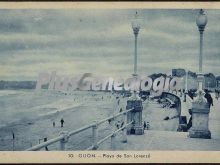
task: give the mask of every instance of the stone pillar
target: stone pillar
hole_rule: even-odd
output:
[[[128,134],[133,134],[140,135],[144,134],[144,130],[142,120],[142,109],[143,111],[142,101],[139,99],[130,99],[132,100],[128,100],[127,103],[126,109],[128,110],[134,108],[132,111],[127,114],[127,123],[130,123],[133,119],[134,123],[130,126],[128,126],[127,131]]]
[[[209,120],[209,115],[210,109],[208,103],[204,102],[199,102],[197,101],[192,103],[192,126],[189,131],[189,137],[192,138],[198,138],[211,139],[211,133],[208,126]]]

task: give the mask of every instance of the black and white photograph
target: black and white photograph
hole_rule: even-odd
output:
[[[220,151],[220,100],[219,96],[220,88],[220,9],[199,8],[175,9],[152,9],[144,8],[118,9],[93,8],[53,9],[0,9],[0,124],[0,151],[138,151]],[[150,154],[133,156],[149,158]]]

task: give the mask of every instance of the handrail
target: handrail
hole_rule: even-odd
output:
[[[101,144],[110,138],[114,135],[118,133],[120,131],[124,129],[128,126],[134,122],[132,120],[131,122],[118,129],[114,132],[108,135],[102,139],[98,142],[97,141],[97,145],[100,145]],[[90,146],[90,147],[86,149],[89,150],[90,150],[94,148],[94,146]]]
[[[27,151],[35,151],[47,146],[54,143],[59,141],[65,137],[62,135],[61,135],[57,137],[42,143],[34,146],[26,150]]]
[[[113,115],[98,122],[97,125],[99,125],[107,121],[108,120],[112,119],[124,114],[129,112],[133,110],[133,108],[125,111],[123,111],[115,115]]]
[[[114,132],[104,138],[98,142],[98,145],[102,143],[110,137],[114,135],[115,134],[116,134],[120,131],[127,127],[128,126],[133,123],[133,121],[129,123],[118,129]]]
[[[68,133],[69,132],[64,132],[59,136],[42,143],[34,146],[30,148],[29,148],[25,151],[35,151],[52,144],[57,142],[60,141],[61,143],[61,148],[64,149],[65,147],[64,148],[64,144],[68,139],[69,137],[81,132],[90,128],[96,129],[94,128],[101,124],[111,119],[113,119],[121,115],[126,114],[131,111],[133,110],[133,108],[128,110],[127,110],[119,113],[115,115],[113,115],[98,122],[93,123],[82,127],[76,130],[72,131]],[[121,130],[131,124],[133,122],[127,124],[124,126],[116,131]],[[97,144],[98,146],[100,143],[101,142],[102,144],[102,141],[99,141]],[[91,147],[94,148],[94,146]],[[110,138],[112,135],[111,133],[111,135]]]
[[[85,126],[73,131],[69,133],[69,136],[71,136],[83,131],[88,129],[92,127],[94,124],[90,124],[90,125]]]

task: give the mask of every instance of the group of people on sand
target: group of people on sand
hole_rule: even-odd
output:
[[[65,126],[64,125],[64,120],[65,119],[61,118],[60,123],[61,123],[61,127]],[[56,124],[54,120],[53,122],[53,126],[54,128]]]

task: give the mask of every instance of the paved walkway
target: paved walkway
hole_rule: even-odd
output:
[[[140,150],[138,151],[145,150],[178,150],[182,151],[191,150],[197,150],[197,151],[201,150],[208,151],[216,151],[220,150],[220,140],[218,139],[205,139],[189,138],[187,137],[188,133],[187,132],[183,132],[163,131],[152,131],[148,130],[150,131],[145,131],[145,133],[146,134],[137,136],[138,135],[129,135],[127,144],[122,144],[123,146],[123,150]]]
[[[212,135],[212,139],[220,139],[220,98],[217,100],[214,96],[213,94],[212,96],[213,98],[213,102],[214,106],[212,106],[210,111],[209,118],[209,128],[210,130]],[[219,149],[220,151],[220,148]]]
[[[172,117],[178,114],[175,108],[162,108],[160,104],[159,104],[155,101],[147,101],[143,103],[143,113],[142,117],[143,121],[148,122],[149,122],[150,126],[150,130],[154,130],[169,131],[176,131],[178,127],[179,120],[180,119],[176,118],[169,120],[164,120],[165,117]]]
[[[212,139],[208,139],[188,138],[188,132],[181,132],[171,131],[161,130],[161,128],[166,128],[165,125],[168,126],[168,125],[172,127],[172,124],[175,124],[175,122],[167,124],[162,121],[160,117],[164,115],[164,111],[159,109],[158,104],[152,103],[148,103],[148,105],[145,105],[145,110],[142,112],[145,114],[151,112],[152,117],[155,118],[156,122],[152,124],[153,130],[145,130],[144,135],[128,135],[128,142],[124,144],[118,145],[119,149],[128,150],[178,150],[182,151],[186,150],[209,151],[220,151],[220,99],[216,100],[213,95],[214,106],[211,109],[209,119],[209,128],[212,135]],[[185,114],[187,114],[187,110],[183,110]],[[154,115],[160,115],[157,117]],[[161,125],[158,127],[156,126]],[[155,123],[158,122],[158,124]],[[159,128],[159,130],[156,129]]]
[[[211,106],[209,117],[209,128],[211,132],[212,136],[212,139],[220,139],[220,99],[216,99],[214,94],[212,94],[213,101],[213,105],[215,106]],[[189,106],[187,102],[183,102],[182,100],[181,107],[181,115],[183,116],[187,116],[187,120],[189,120],[190,116],[188,112],[188,106]],[[183,100],[183,97],[182,98]]]

